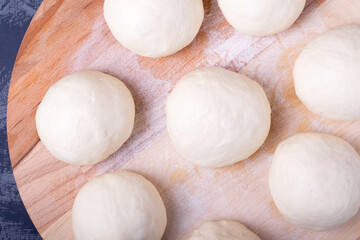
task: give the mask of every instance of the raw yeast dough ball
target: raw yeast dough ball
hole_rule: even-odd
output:
[[[104,17],[113,35],[122,45],[138,55],[155,58],[160,57],[167,56],[177,52],[191,43],[197,34],[204,18],[204,10],[202,0],[105,0],[104,9]]]
[[[76,240],[98,240],[102,239],[111,240],[160,240],[165,230],[167,220],[166,215],[166,210],[162,200],[158,192],[151,182],[140,175],[129,171],[120,171],[112,173],[108,173],[93,179],[83,186],[76,197],[72,211],[72,221],[73,229]]]
[[[168,133],[175,147],[181,155],[195,164],[206,167],[220,167],[232,164],[247,158],[257,151],[264,142],[269,132],[271,119],[271,109],[267,98],[262,88],[259,84],[245,76],[219,67],[198,69],[184,76],[175,86],[168,98],[166,106],[166,116]]]
[[[241,32],[253,36],[263,36],[275,34],[283,31],[290,27],[296,20],[304,9],[306,0],[218,0],[218,3],[222,12],[229,23]]]
[[[223,221],[209,222],[204,223],[201,227],[194,231],[192,235],[189,239],[190,240],[246,240],[260,240],[260,238],[240,223],[233,221],[227,221]]]
[[[360,206],[360,157],[351,145],[341,138],[329,134],[307,133],[302,133],[289,138],[278,145],[272,164],[270,172],[270,188],[272,196],[277,207],[283,216],[290,222],[299,227],[320,231],[331,229],[343,224],[356,214]]]
[[[296,93],[299,98],[309,110],[315,113],[331,119],[342,120],[360,120],[360,25],[345,25],[337,27],[322,34],[310,43],[301,53],[296,62],[293,74],[294,74],[295,87]]]
[[[127,88],[119,79],[103,73],[94,71],[82,71],[68,75],[49,88],[38,108],[36,115],[36,125],[39,136],[45,146],[56,158],[69,164],[82,165],[94,164],[103,160],[120,148],[123,143],[130,137],[134,123],[135,108],[133,99],[130,92]]]

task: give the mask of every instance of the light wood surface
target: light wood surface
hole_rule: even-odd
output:
[[[333,121],[311,114],[300,102],[294,92],[292,74],[293,64],[301,49],[312,39],[329,28],[346,23],[360,23],[360,0],[322,0],[308,1],[307,6],[300,18],[289,30],[277,35],[260,38],[246,36],[233,29],[224,19],[215,0],[204,0],[206,11],[204,22],[199,34],[191,45],[178,53],[166,58],[152,59],[137,56],[125,49],[114,39],[104,21],[101,0],[45,0],[35,16],[23,41],[16,62],[11,82],[8,104],[8,132],[11,161],[19,191],[30,216],[44,239],[73,239],[71,223],[71,208],[77,192],[89,179],[109,171],[128,169],[142,174],[154,183],[161,195],[167,208],[168,222],[163,239],[186,239],[203,221],[229,219],[240,221],[265,240],[325,239],[334,240],[360,239],[360,213],[338,229],[320,233],[300,229],[291,225],[284,220],[274,206],[268,189],[268,172],[275,148],[280,141],[298,132],[313,131],[335,134],[346,139],[360,152],[360,122],[349,122]],[[213,170],[197,167],[180,157],[172,145],[166,132],[164,108],[167,96],[178,79],[187,72],[203,66],[221,66],[244,74],[254,79],[264,87],[272,107],[272,125],[269,137],[259,151],[249,159],[232,166]],[[136,103],[136,120],[133,134],[123,147],[105,161],[93,166],[82,167],[68,165],[57,160],[45,149],[36,132],[34,114],[47,88],[66,74],[83,69],[99,70],[122,79],[132,92]]]

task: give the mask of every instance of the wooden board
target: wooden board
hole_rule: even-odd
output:
[[[311,114],[300,102],[294,92],[292,76],[293,64],[301,49],[312,39],[329,28],[346,23],[360,23],[360,0],[322,0],[308,1],[306,8],[298,21],[286,32],[272,36],[260,38],[246,36],[233,29],[224,19],[215,0],[204,0],[206,11],[205,19],[200,32],[192,44],[180,52],[169,57],[157,59],[141,58],[125,49],[114,39],[104,21],[101,0],[45,0],[34,18],[24,39],[16,61],[11,83],[8,104],[8,132],[11,161],[19,190],[25,205],[36,227],[44,239],[73,239],[71,224],[71,208],[77,192],[89,179],[109,171],[128,169],[142,174],[154,183],[161,194],[167,208],[168,222],[163,239],[186,239],[203,221],[229,219],[240,221],[254,231],[264,240],[321,239],[360,239],[360,213],[339,229],[321,233],[296,228],[284,220],[274,206],[268,189],[268,172],[275,148],[280,141],[298,132],[313,131],[335,134],[346,139],[360,152],[360,122],[349,122],[333,121]],[[272,125],[269,137],[261,149],[249,159],[232,166],[213,170],[197,167],[180,157],[172,145],[166,132],[164,107],[167,95],[178,79],[187,72],[203,66],[220,66],[245,74],[258,82],[264,87],[272,107]],[[37,136],[34,115],[38,105],[48,88],[66,74],[83,69],[99,70],[122,79],[132,92],[136,103],[136,117],[135,128],[129,141],[120,149],[106,160],[96,165],[85,167],[71,166],[56,160],[44,147]]]

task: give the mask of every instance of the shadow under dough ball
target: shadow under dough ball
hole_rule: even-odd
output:
[[[109,0],[105,0],[104,7],[104,15],[106,22],[115,38],[125,47],[136,54],[147,57],[155,58],[167,56],[177,52],[190,44],[198,33],[204,17],[204,10],[202,0],[135,0],[128,1]]]
[[[133,128],[135,115],[135,106],[131,93],[124,84],[118,79],[112,76],[96,71],[80,71],[66,76],[50,87],[41,102],[36,113],[36,126],[40,139],[47,149],[58,159],[69,164],[80,165],[87,165],[94,164],[103,160],[120,148],[123,144],[130,136]]]
[[[230,165],[249,157],[258,150],[268,136],[271,122],[271,110],[269,102],[263,88],[256,82],[241,74],[217,67],[210,67],[196,70],[185,75],[176,85],[168,97],[166,105],[166,115],[167,129],[172,142],[179,153],[188,160],[198,165],[206,167],[220,167]]]

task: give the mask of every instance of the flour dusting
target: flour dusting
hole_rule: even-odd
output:
[[[123,48],[112,36],[102,16],[89,19],[90,23],[84,34],[74,37],[74,47],[69,46],[69,51],[65,54],[66,60],[59,59],[59,62],[69,61],[64,66],[68,72],[89,69],[102,71],[121,79],[131,91],[136,105],[136,116],[134,129],[131,137],[118,151],[104,161],[96,165],[82,168],[80,177],[76,178],[77,183],[68,188],[76,190],[88,179],[105,172],[126,169],[140,173],[150,180],[158,189],[166,205],[168,218],[168,225],[163,239],[186,239],[196,227],[200,226],[203,221],[230,219],[240,221],[253,230],[263,239],[330,239],[330,234],[308,233],[296,228],[291,228],[280,215],[272,202],[268,185],[268,173],[277,144],[286,138],[298,132],[309,131],[331,132],[345,126],[332,123],[320,117],[311,115],[295,95],[292,76],[292,69],[295,61],[302,48],[320,33],[328,29],[319,8],[320,1],[315,1],[307,7],[297,22],[289,29],[277,35],[259,38],[247,36],[233,29],[226,21],[218,8],[216,0],[205,0],[206,16],[199,34],[192,44],[179,53],[166,58],[152,59],[140,57]],[[244,74],[257,82],[264,88],[272,108],[272,125],[268,138],[262,147],[250,158],[229,167],[210,169],[198,167],[187,161],[178,154],[166,133],[165,105],[167,96],[179,78],[193,69],[205,66],[220,66]],[[56,208],[45,209],[55,216],[63,214]],[[52,44],[48,35],[41,44]],[[50,196],[49,201],[59,200],[62,196]],[[61,45],[66,39],[55,39],[55,44]],[[54,69],[60,65],[54,63]]]
[[[151,71],[139,63],[139,58],[127,50],[120,55],[116,54],[116,47],[108,45],[108,51],[104,50],[107,62],[113,62],[112,67],[101,66],[102,57],[98,58],[93,64],[104,71],[116,75],[126,83],[135,95],[138,111],[134,132],[129,141],[116,153],[103,163],[98,164],[96,174],[100,174],[105,171],[114,170],[125,165],[141,172],[149,163],[141,166],[142,161],[152,161],[153,167],[166,169],[157,175],[156,181],[162,184],[164,202],[168,204],[169,226],[165,234],[165,239],[184,239],[183,232],[189,232],[202,221],[209,220],[234,219],[245,223],[251,227],[256,227],[258,219],[273,218],[274,212],[267,209],[273,209],[267,180],[273,152],[277,145],[285,136],[289,136],[297,132],[298,128],[304,120],[304,115],[294,106],[299,105],[293,92],[292,73],[292,67],[302,45],[309,41],[312,36],[323,31],[327,28],[314,8],[310,7],[296,26],[278,35],[260,38],[247,36],[237,31],[224,38],[216,27],[223,19],[218,11],[210,15],[214,22],[205,22],[207,42],[203,45],[199,44],[198,48],[203,48],[204,58],[196,63],[196,67],[209,66],[221,66],[244,74],[258,82],[263,86],[272,106],[273,112],[273,126],[268,139],[258,152],[250,159],[230,167],[216,170],[212,169],[200,168],[188,163],[183,163],[184,159],[177,154],[171,143],[160,144],[160,151],[155,153],[147,153],[146,159],[133,162],[128,160],[136,156],[166,133],[165,113],[164,111],[166,98],[175,81],[168,81],[154,77]],[[185,169],[187,176],[184,183],[171,184],[171,174],[178,169]],[[262,228],[270,229],[275,227],[282,229],[284,225],[282,219],[262,223]],[[248,202],[257,202],[258,206],[249,213]],[[310,124],[317,128],[317,120],[312,120]],[[224,26],[226,32],[231,31],[229,26]],[[220,10],[212,3],[215,12]],[[293,240],[300,235],[294,234]],[[149,174],[152,169],[148,168]]]

